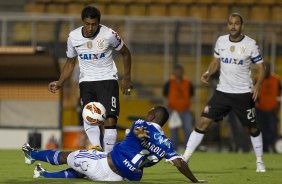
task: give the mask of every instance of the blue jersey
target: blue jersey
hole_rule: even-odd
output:
[[[114,164],[117,169],[122,175],[126,179],[134,181],[139,181],[142,177],[144,167],[149,167],[157,163],[164,158],[169,161],[182,156],[175,152],[175,151],[170,140],[164,135],[162,130],[159,125],[155,123],[147,122],[144,120],[136,120],[133,124],[129,133],[126,137],[122,142],[116,144],[111,152],[111,156]],[[149,131],[150,138],[145,138],[142,140],[138,139],[133,132],[135,127],[140,127],[143,126]]]

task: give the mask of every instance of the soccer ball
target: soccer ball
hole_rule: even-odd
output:
[[[106,112],[105,108],[101,103],[97,102],[90,102],[83,108],[82,115],[84,121],[90,125],[102,125],[106,118]]]

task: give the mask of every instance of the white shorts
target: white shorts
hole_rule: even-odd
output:
[[[73,152],[68,155],[67,160],[67,164],[72,168],[80,173],[86,175],[89,179],[97,181],[121,181],[124,179],[123,178],[112,171],[108,164],[107,159],[107,153],[103,152],[100,152],[96,150],[79,150]]]

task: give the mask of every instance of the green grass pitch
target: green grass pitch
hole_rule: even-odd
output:
[[[255,157],[253,153],[240,154],[232,153],[208,153],[196,152],[193,156],[189,164],[190,168],[198,179],[204,179],[213,184],[277,184],[281,183],[282,163],[282,155],[276,154],[265,154],[264,159],[266,164],[267,172],[265,173],[255,173]],[[78,184],[92,182],[85,179],[47,179],[43,178],[37,179],[32,179],[34,166],[28,166],[24,164],[24,160],[22,152],[18,150],[0,150],[0,183],[11,184],[60,184],[64,183],[71,184],[73,183]],[[131,182],[127,181],[114,183],[129,183],[160,184],[164,183],[166,184],[170,183],[177,184],[190,183],[190,181],[180,174],[176,168],[169,164],[162,161],[162,162],[150,168],[146,169],[141,182]],[[46,163],[42,163],[42,166],[49,171],[55,171],[58,169],[63,169],[67,166],[51,166]],[[94,182],[97,183],[110,183],[108,182]]]

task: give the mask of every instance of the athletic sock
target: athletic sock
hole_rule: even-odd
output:
[[[61,164],[60,159],[61,151],[49,150],[43,150],[37,151],[38,150],[34,151],[31,151],[31,157],[36,160],[41,161],[47,162],[53,165],[59,165]]]
[[[99,126],[96,126],[92,125],[92,126],[88,124],[84,121],[84,128],[88,138],[90,142],[93,146],[100,146],[101,148],[100,137],[100,130]]]
[[[190,134],[190,136],[186,146],[186,149],[183,156],[185,161],[187,162],[189,160],[193,153],[199,145],[201,142],[204,136],[204,132],[195,130]]]
[[[261,131],[258,136],[255,137],[251,136],[250,136],[252,144],[255,154],[257,158],[257,162],[261,162],[262,161],[263,151],[263,149],[262,136]]]
[[[68,169],[55,172],[51,172],[45,171],[42,172],[42,176],[45,178],[81,178],[84,176],[73,169],[71,168]]]
[[[104,134],[104,151],[108,153],[108,152],[112,151],[113,148],[116,142],[117,136],[117,129],[105,129]]]

